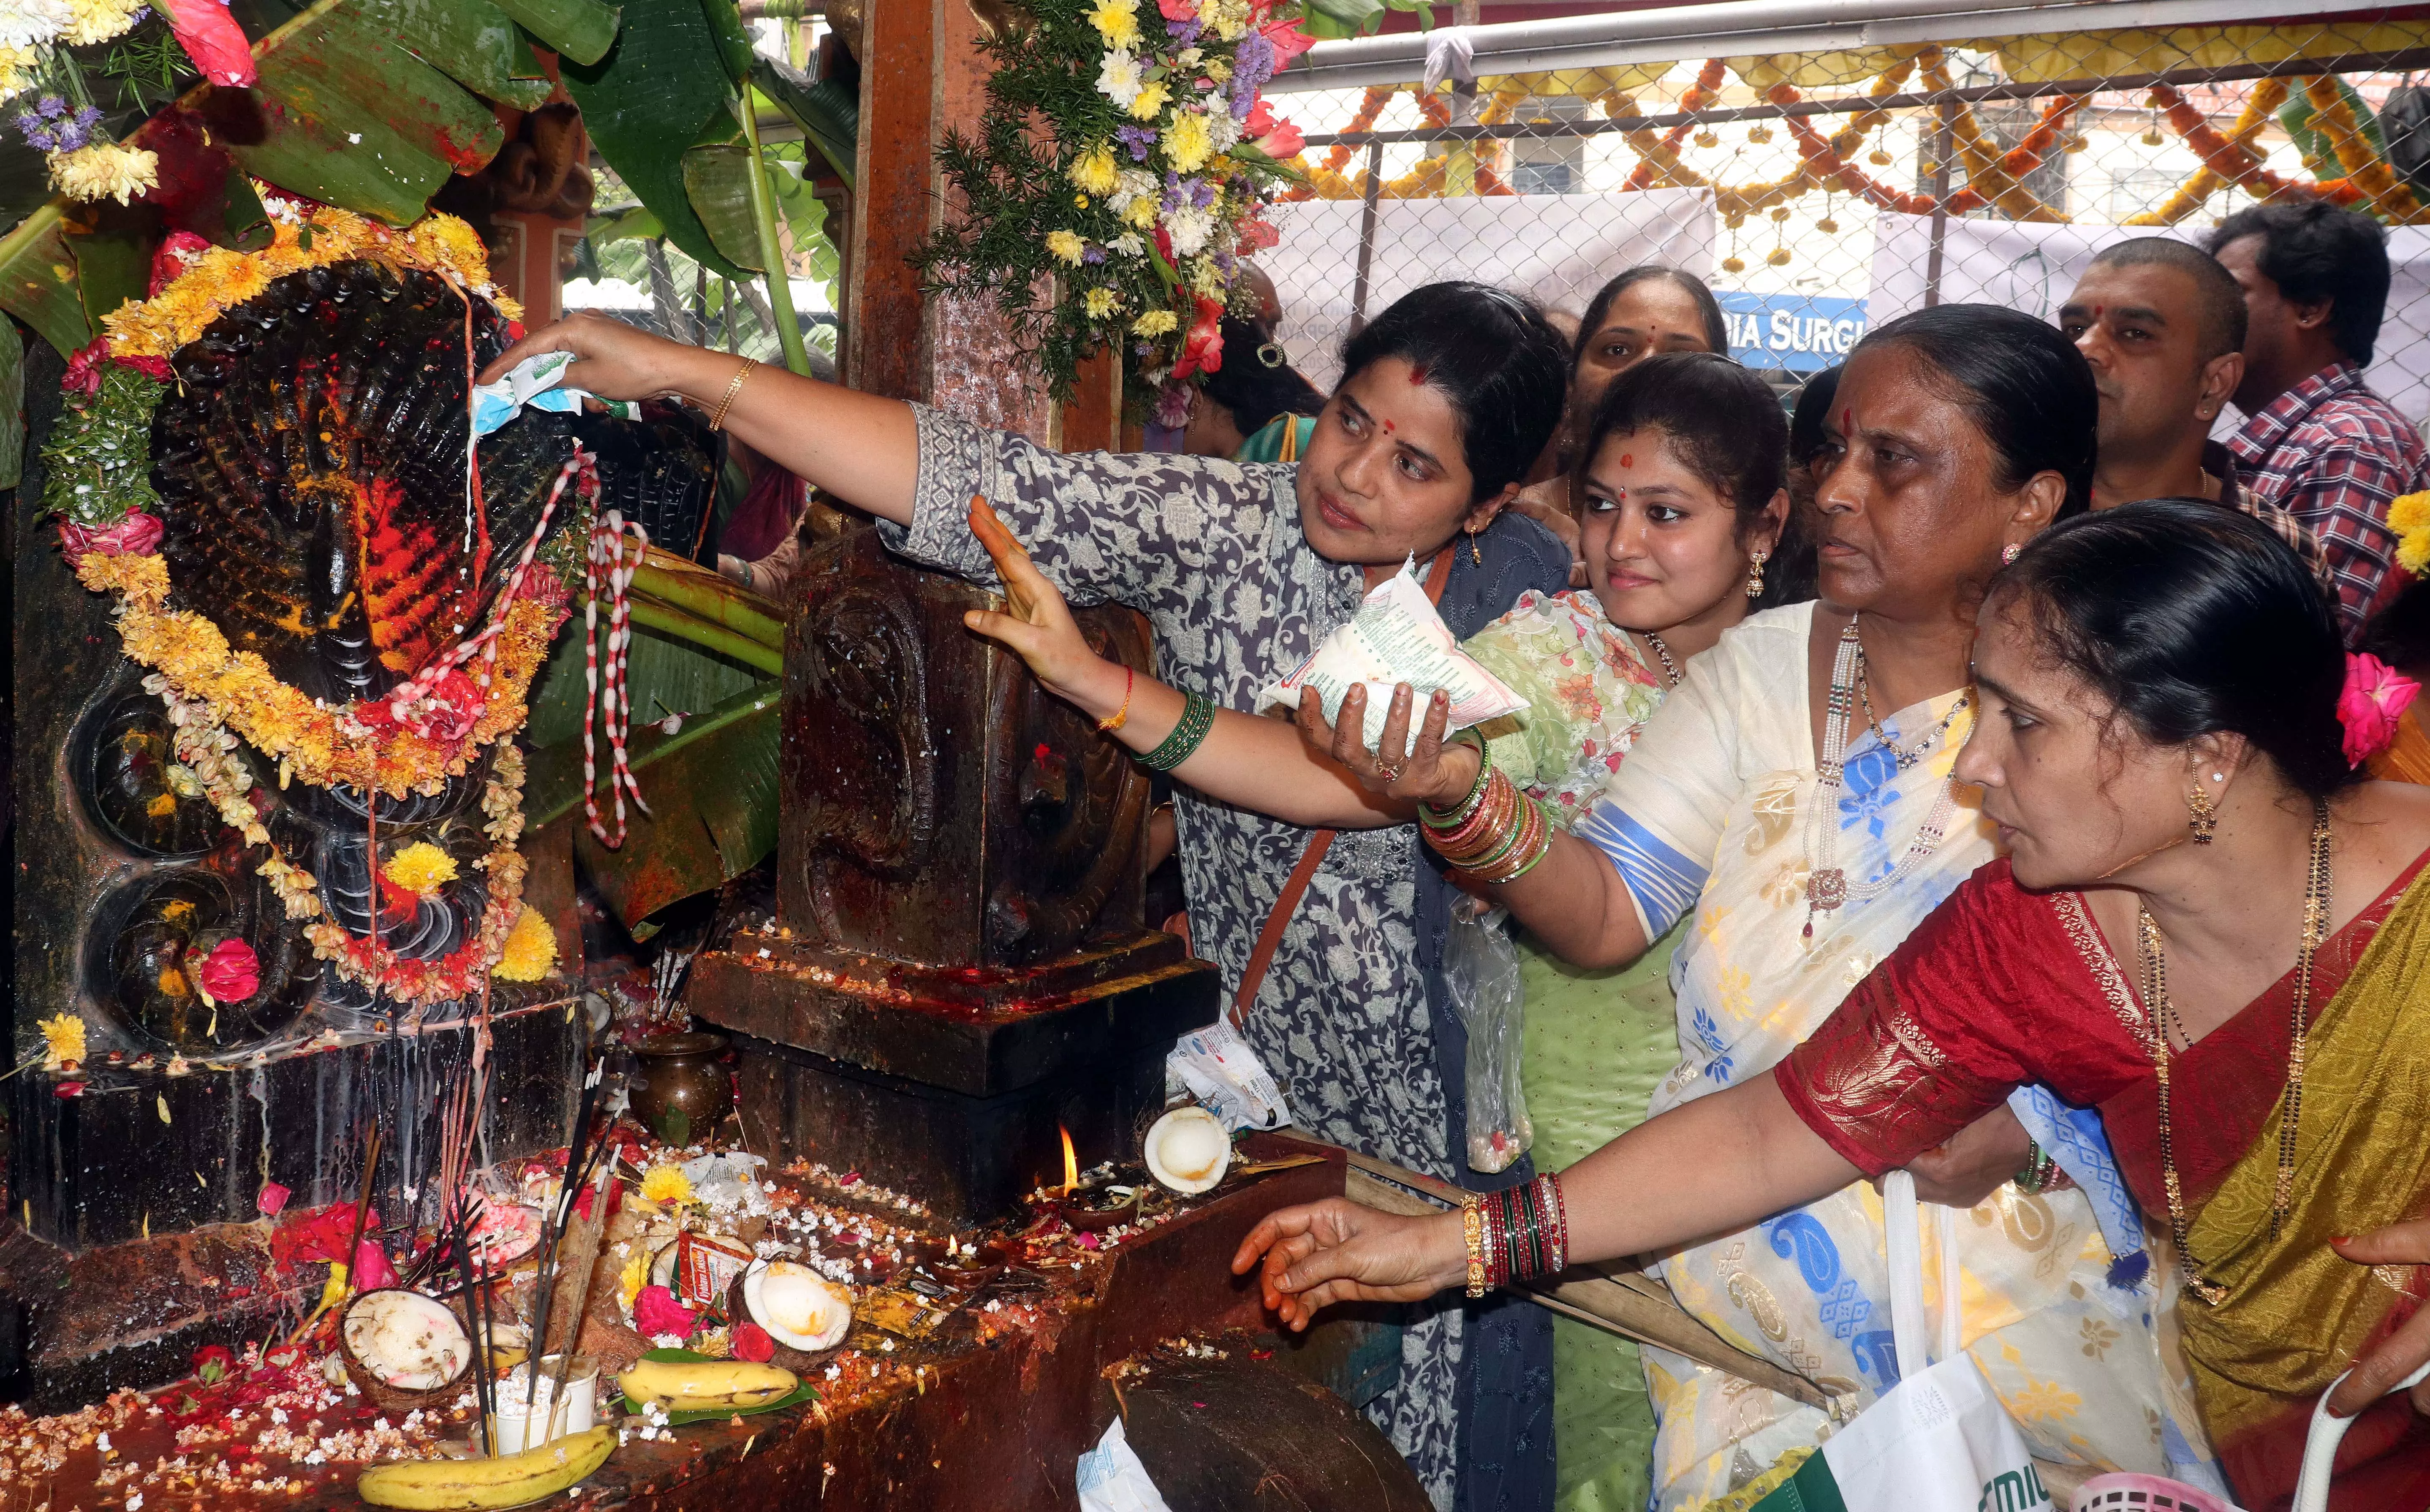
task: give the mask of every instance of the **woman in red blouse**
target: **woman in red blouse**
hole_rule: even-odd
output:
[[[2125,1176],[2158,1229],[2179,1287],[2178,1320],[2205,1424],[2244,1505],[2272,1512],[2289,1504],[2312,1403],[2359,1357],[2332,1409],[2362,1415],[2343,1442],[2332,1507],[2412,1512],[2430,1506],[2430,1388],[2375,1402],[2430,1351],[2430,789],[2365,780],[2339,712],[2347,665],[2330,611],[2295,554],[2250,520],[2192,501],[2151,501],[2070,521],[2039,537],[1995,582],[1980,618],[1974,667],[1985,713],[1956,771],[1980,787],[2007,855],[1966,882],[1775,1073],[1689,1104],[1625,1135],[1559,1175],[1542,1245],[1513,1244],[1484,1274],[1526,1273],[1531,1258],[1601,1259],[1660,1251],[1735,1229],[1916,1159],[2032,1082],[2101,1112]],[[1267,1303],[1296,1327],[1332,1301],[1414,1299],[1478,1275],[1465,1215],[1402,1219],[1338,1200],[1273,1214],[1240,1247],[1235,1269],[1259,1268]]]

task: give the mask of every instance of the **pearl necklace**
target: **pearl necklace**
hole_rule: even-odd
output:
[[[1669,687],[1675,689],[1681,682],[1682,675],[1673,656],[1657,633],[1650,631],[1643,631],[1639,633],[1656,654],[1667,677]]]
[[[1816,914],[1833,912],[1851,900],[1869,901],[1900,884],[1937,851],[1956,810],[1955,783],[1944,779],[1937,802],[1893,871],[1872,883],[1853,883],[1836,863],[1837,816],[1851,717],[1856,705],[1862,674],[1863,653],[1854,616],[1840,637],[1833,666],[1818,792],[1808,816],[1806,841],[1808,915],[1801,937],[1809,943],[1813,938]],[[1869,725],[1903,772],[1923,758],[1941,741],[1970,700],[1963,693],[1945,718],[1909,752],[1902,752],[1875,723]]]

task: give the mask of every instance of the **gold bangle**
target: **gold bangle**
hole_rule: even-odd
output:
[[[1481,1298],[1487,1294],[1483,1224],[1483,1217],[1478,1198],[1469,1194],[1462,1200],[1462,1216],[1467,1256],[1465,1294],[1471,1298]]]
[[[1097,729],[1103,733],[1118,732],[1126,723],[1128,710],[1135,686],[1135,669],[1125,666],[1125,692],[1120,707],[1116,713],[1109,717],[1099,719],[1096,723]]]
[[[710,423],[710,428],[713,433],[722,430],[724,420],[736,397],[752,373],[761,365],[757,360],[745,358],[725,390]]]

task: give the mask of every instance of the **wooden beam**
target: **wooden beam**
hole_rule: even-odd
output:
[[[914,400],[929,397],[920,277],[906,259],[929,234],[936,207],[932,143],[935,134],[938,0],[869,0],[860,48],[861,97],[849,252],[849,300],[843,375],[849,385],[872,393]]]

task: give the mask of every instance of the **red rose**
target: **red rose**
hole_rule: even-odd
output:
[[[210,248],[208,239],[188,231],[173,231],[155,253],[150,267],[148,295],[158,295],[166,285],[188,271],[194,259]]]
[[[773,1357],[774,1346],[772,1337],[756,1322],[744,1321],[736,1325],[732,1333],[730,1346],[733,1358],[751,1363],[768,1363]]]
[[[80,393],[89,396],[96,394],[101,384],[100,366],[108,357],[108,339],[105,336],[94,340],[71,356],[61,384],[63,392]]]
[[[257,1210],[266,1217],[274,1217],[281,1212],[291,1195],[291,1189],[274,1181],[262,1187],[257,1196]]]
[[[191,1362],[192,1374],[206,1385],[215,1384],[226,1378],[234,1371],[235,1359],[230,1350],[222,1345],[208,1345],[196,1349]]]
[[[141,510],[130,510],[117,524],[102,529],[93,529],[62,518],[58,524],[62,552],[72,563],[88,554],[98,553],[105,556],[148,556],[156,552],[165,532],[161,520]]]
[[[199,977],[203,989],[216,1001],[232,1004],[241,1003],[253,996],[259,985],[259,965],[255,950],[243,940],[231,939],[223,941],[212,949],[200,967]]]
[[[180,44],[206,79],[214,84],[248,88],[258,79],[250,42],[223,0],[159,0],[159,8],[166,15]]]
[[[157,357],[122,355],[113,357],[110,361],[115,365],[140,373],[158,382],[167,383],[172,379],[172,371],[166,358]]]

